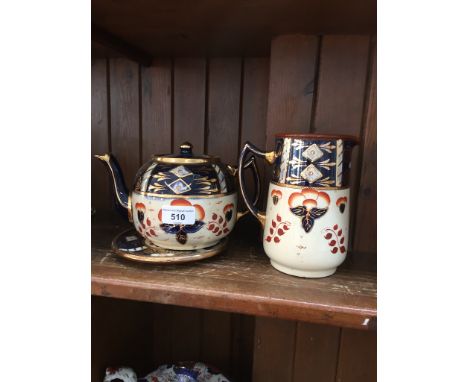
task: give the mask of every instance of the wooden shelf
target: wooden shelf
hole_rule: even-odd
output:
[[[109,0],[93,0],[91,6],[93,24],[113,36],[109,41],[111,47],[115,47],[116,39],[121,40],[121,45],[126,45],[146,52],[153,57],[163,56],[218,55],[269,55],[271,39],[278,35],[295,33],[312,34],[376,34],[376,14],[377,4],[375,0],[356,0],[352,1],[334,0],[327,1],[313,0],[291,0],[221,1],[212,0],[172,1],[167,0],[120,2]],[[93,57],[100,57],[104,51],[93,46]]]
[[[218,256],[203,261],[186,264],[159,266],[135,263],[118,258],[110,252],[110,243],[113,237],[129,225],[118,220],[93,218],[92,227],[92,291],[94,295],[231,312],[347,327],[367,330],[376,328],[376,273],[342,266],[335,275],[321,279],[303,279],[283,274],[271,267],[258,239],[253,235],[246,235],[246,225],[238,225],[233,233],[226,251]]]

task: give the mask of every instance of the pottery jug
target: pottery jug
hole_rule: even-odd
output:
[[[269,187],[266,211],[262,212],[255,207],[246,195],[242,168],[238,168],[241,193],[250,212],[259,220],[263,227],[263,247],[270,260],[273,267],[282,272],[296,276],[312,278],[329,276],[335,272],[337,267],[345,260],[348,248],[350,211],[349,204],[350,195],[349,180],[351,153],[352,149],[359,141],[351,136],[302,134],[277,134],[275,138],[275,150],[270,152],[261,151],[249,142],[245,143],[238,162],[242,164],[249,153],[262,157],[273,166],[273,175]]]
[[[128,194],[118,161],[110,154],[94,155],[106,164],[111,175],[118,204],[128,211],[128,219],[134,223],[136,229],[144,238],[147,245],[176,250],[192,250],[214,246],[232,231],[237,219],[248,212],[237,212],[237,189],[236,178],[237,168],[222,163],[218,157],[206,155],[193,155],[191,143],[186,142],[181,145],[179,154],[165,155],[154,155],[152,159],[143,165],[137,173],[132,191]],[[243,165],[253,170],[257,187],[255,199],[258,200],[258,174],[254,159],[252,158]]]

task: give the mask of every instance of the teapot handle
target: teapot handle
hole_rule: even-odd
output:
[[[264,158],[269,164],[273,164],[276,159],[276,155],[275,151],[267,152],[262,151],[252,144],[247,141],[244,145],[239,158],[239,171],[238,173],[240,189],[243,200],[244,200],[248,210],[258,219],[264,229],[265,221],[265,212],[259,210],[256,206],[258,199],[258,193],[253,203],[249,199],[246,193],[246,189],[244,181],[244,175],[243,171],[245,168],[245,164],[255,158],[253,155],[246,163],[244,158],[246,157],[249,152],[257,156]],[[258,188],[260,185],[258,180],[258,182]]]

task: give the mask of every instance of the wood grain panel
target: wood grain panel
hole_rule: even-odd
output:
[[[143,163],[149,160],[153,154],[170,153],[172,150],[171,124],[172,80],[172,64],[170,59],[156,59],[151,67],[141,67],[141,80],[142,124],[142,157]]]
[[[208,310],[189,309],[171,305],[153,304],[153,354],[152,358],[155,366],[160,364],[177,362],[182,360],[196,359],[217,367],[237,380],[248,381],[251,377],[253,348],[254,317]],[[181,350],[188,338],[188,351]],[[182,331],[179,330],[179,323],[182,323]],[[193,322],[189,322],[192,317],[196,317]]]
[[[254,348],[254,358],[252,380],[255,382],[285,382],[292,381],[294,362],[295,341],[296,331],[296,322],[292,321],[256,317]]]
[[[127,187],[132,188],[135,175],[140,166],[139,105],[139,70],[138,65],[133,62],[126,59],[114,59],[110,61],[110,77],[111,127],[112,151],[118,160],[123,171]]]
[[[172,346],[173,342],[172,333],[172,312],[175,307],[171,305],[157,304],[152,304],[153,306],[152,314],[153,330],[153,348],[152,359],[155,368],[159,365],[167,363],[172,363],[176,361],[173,357],[173,353]]]
[[[368,65],[369,36],[324,36],[322,40],[316,109],[314,120],[313,131],[319,133],[329,133],[359,135],[361,129]]]
[[[269,78],[269,68],[270,62],[269,58],[246,58],[244,61],[243,86],[242,99],[241,146],[247,141],[249,141],[261,149],[265,149],[266,137],[266,126]],[[268,190],[268,184],[265,180],[265,173],[272,170],[262,159],[257,164],[262,181],[261,188],[262,193],[260,206],[263,208]],[[249,175],[246,179],[247,188],[249,191],[249,195],[253,195],[253,180]]]
[[[359,136],[363,120],[363,116],[368,70],[370,36],[323,36],[321,49],[316,108],[314,118],[313,131],[319,133],[347,134]],[[359,172],[361,157],[357,148],[353,151],[350,177],[351,181],[351,194],[350,211],[351,217],[350,232],[353,232],[353,225],[356,208],[355,200],[359,184]],[[350,237],[349,244],[350,252],[354,251],[354,238]]]
[[[336,366],[337,362],[340,338],[340,329],[336,327],[298,322],[297,325],[297,331],[294,364],[294,373],[293,382],[334,382],[336,374]]]
[[[238,156],[240,96],[241,82],[241,60],[237,58],[214,58],[209,61],[208,116],[207,146],[206,151],[208,154],[219,156],[224,163],[236,165]]]
[[[377,381],[377,337],[376,332],[370,332],[351,329],[342,329],[341,342],[336,382],[373,382]]]
[[[232,331],[231,348],[231,359],[230,376],[236,381],[250,381],[252,378],[253,353],[254,345],[255,317],[241,314],[231,314],[231,327]]]
[[[175,361],[188,361],[199,360],[201,355],[202,316],[202,312],[200,309],[196,309],[183,307],[174,307],[172,311],[171,323],[172,359]]]
[[[154,367],[153,362],[150,356],[152,349],[152,325],[151,304],[143,303],[134,301],[113,299],[102,297],[92,297],[91,313],[92,365],[92,381],[102,381],[106,367],[111,366],[130,365],[140,375],[147,373]]]
[[[202,345],[201,350],[201,360],[206,363],[215,366],[221,370],[227,372],[230,370],[231,362],[231,314],[223,312],[204,310],[202,313],[202,324],[201,341]]]
[[[178,146],[185,141],[189,141],[193,144],[195,153],[201,153],[205,151],[204,143],[205,141],[205,105],[206,83],[206,60],[200,58],[188,59],[179,59],[175,59],[174,68],[174,148],[175,152],[179,152]]]
[[[354,251],[359,252],[377,253],[377,72],[376,51],[374,46],[372,65],[372,71],[366,116],[361,145],[362,153],[362,164],[359,191],[356,202],[358,207],[356,217],[354,237]]]
[[[105,153],[109,151],[108,128],[107,77],[107,64],[104,58],[99,60],[93,60],[91,66],[91,151],[92,155]],[[97,212],[104,211],[109,211],[112,207],[112,198],[110,192],[110,184],[108,175],[102,165],[98,160],[93,158],[91,161],[91,203]]]
[[[268,98],[269,72],[270,59],[266,57],[259,58],[246,58],[244,62],[243,87],[242,104],[242,122],[241,143],[249,140],[260,148],[264,148],[266,136],[266,125]]]
[[[310,131],[312,106],[315,84],[315,69],[317,58],[318,37],[309,35],[283,35],[272,40],[271,47],[270,75],[267,121],[267,128],[266,145],[268,150],[273,150],[274,134],[281,132],[307,133]]]

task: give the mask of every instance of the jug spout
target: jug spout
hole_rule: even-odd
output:
[[[118,204],[130,212],[130,199],[120,167],[116,159],[112,155],[108,154],[102,155],[93,155],[107,165],[107,167],[112,178],[114,189],[115,195],[117,199]],[[129,212],[129,218],[131,215]]]

